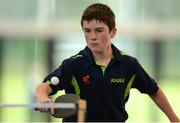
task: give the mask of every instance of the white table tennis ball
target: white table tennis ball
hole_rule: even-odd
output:
[[[53,85],[57,85],[59,82],[59,81],[58,77],[55,77],[55,76],[51,78],[51,82]]]

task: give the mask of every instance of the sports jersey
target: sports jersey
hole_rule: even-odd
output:
[[[112,44],[113,57],[107,66],[107,67],[103,66],[96,61],[95,60],[91,51],[88,47],[84,49],[77,54],[69,58],[64,60],[60,66],[54,71],[47,76],[44,80],[44,82],[47,82],[52,89],[52,93],[50,95],[57,93],[57,91],[64,89],[66,93],[73,93],[77,94],[81,98],[87,100],[87,106],[86,121],[102,121],[100,122],[107,121],[118,121],[122,122],[127,121],[128,115],[125,109],[125,105],[129,97],[131,87],[132,88],[136,88],[142,93],[150,94],[154,94],[158,89],[157,84],[154,79],[149,76],[145,71],[136,58],[130,56],[119,50]],[[53,85],[50,81],[53,76],[59,77],[59,82],[57,85]],[[65,119],[65,121],[71,121],[76,120],[72,117],[73,118]]]

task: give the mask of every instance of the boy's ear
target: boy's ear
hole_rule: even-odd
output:
[[[115,28],[111,30],[111,38],[114,38],[116,34],[117,30],[116,28]]]

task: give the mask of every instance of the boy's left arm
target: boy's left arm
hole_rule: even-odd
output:
[[[178,117],[173,110],[165,95],[161,89],[159,88],[157,92],[154,94],[149,95],[159,108],[164,112],[171,122],[180,122],[179,118]]]

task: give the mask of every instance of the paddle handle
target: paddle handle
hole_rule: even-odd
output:
[[[86,100],[79,100],[78,103],[78,116],[77,120],[79,120],[76,122],[82,122],[80,123],[85,122],[86,112],[87,105]]]

